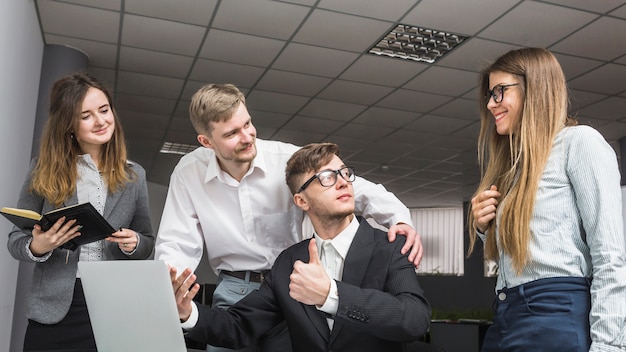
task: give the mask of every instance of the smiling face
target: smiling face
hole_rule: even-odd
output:
[[[487,107],[495,119],[496,132],[501,135],[506,135],[510,134],[515,123],[521,116],[522,104],[522,96],[518,80],[511,74],[500,71],[494,71],[489,74],[489,89],[494,91],[496,95],[500,94],[500,86],[512,85],[507,87],[503,87],[502,100],[497,103],[493,97],[490,97],[487,103]]]
[[[222,167],[228,169],[230,164],[241,164],[249,166],[251,162],[256,156],[256,148],[255,144],[256,136],[256,130],[251,121],[251,118],[244,104],[240,103],[230,119],[223,122],[213,122],[210,136],[203,135],[199,135],[198,139],[205,147],[213,149]]]
[[[74,135],[83,152],[90,154],[95,161],[98,160],[101,149],[104,144],[110,141],[115,129],[115,119],[109,102],[105,94],[97,88],[91,87],[88,90],[83,100],[80,115],[77,126],[74,131]]]
[[[309,214],[310,217],[314,217],[323,220],[341,220],[354,213],[355,206],[354,193],[352,182],[347,181],[342,177],[337,174],[337,181],[332,187],[323,187],[318,180],[314,180],[308,187],[301,192],[295,195],[296,204]],[[346,166],[338,156],[334,155],[331,161],[314,172],[310,172],[303,175],[300,182],[304,182],[317,173],[323,170],[338,170]]]

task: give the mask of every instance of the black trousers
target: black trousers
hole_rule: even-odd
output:
[[[74,290],[72,302],[69,310],[67,314],[59,323],[53,324],[42,324],[29,319],[24,341],[23,349],[25,352],[46,351],[97,351],[94,337],[89,317],[82,287],[81,280],[77,278]]]

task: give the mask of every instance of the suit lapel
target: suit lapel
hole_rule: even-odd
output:
[[[375,246],[374,238],[375,234],[372,227],[363,219],[359,218],[360,224],[346,257],[344,263],[342,282],[360,287],[364,279],[371,258],[371,254]],[[339,334],[343,326],[341,322],[335,321],[330,342],[332,344]]]

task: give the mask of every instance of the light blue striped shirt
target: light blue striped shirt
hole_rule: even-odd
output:
[[[623,231],[622,205],[619,170],[615,153],[599,132],[588,126],[565,127],[557,136],[538,188],[530,229],[533,235],[529,244],[530,261],[519,276],[515,273],[510,256],[500,250],[499,271],[496,288],[512,287],[542,278],[559,277],[592,277],[590,322],[592,343],[590,351],[626,351],[626,251]]]

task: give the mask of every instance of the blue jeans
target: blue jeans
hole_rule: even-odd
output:
[[[485,352],[516,351],[551,352],[556,351],[563,352],[567,351],[588,352],[591,345],[589,315],[591,305],[590,300],[590,282],[587,278],[564,277],[540,279],[518,286],[498,291],[496,313],[493,324],[486,332],[481,351]]]
[[[226,309],[240,300],[253,291],[259,289],[261,283],[250,282],[249,279],[243,280],[227,275],[220,274],[217,283],[213,296],[212,306]],[[282,323],[272,329],[265,335],[260,338],[255,344],[243,349],[235,351],[244,352],[291,352],[291,343],[285,323]],[[207,352],[229,352],[234,350],[221,347],[207,346]]]

